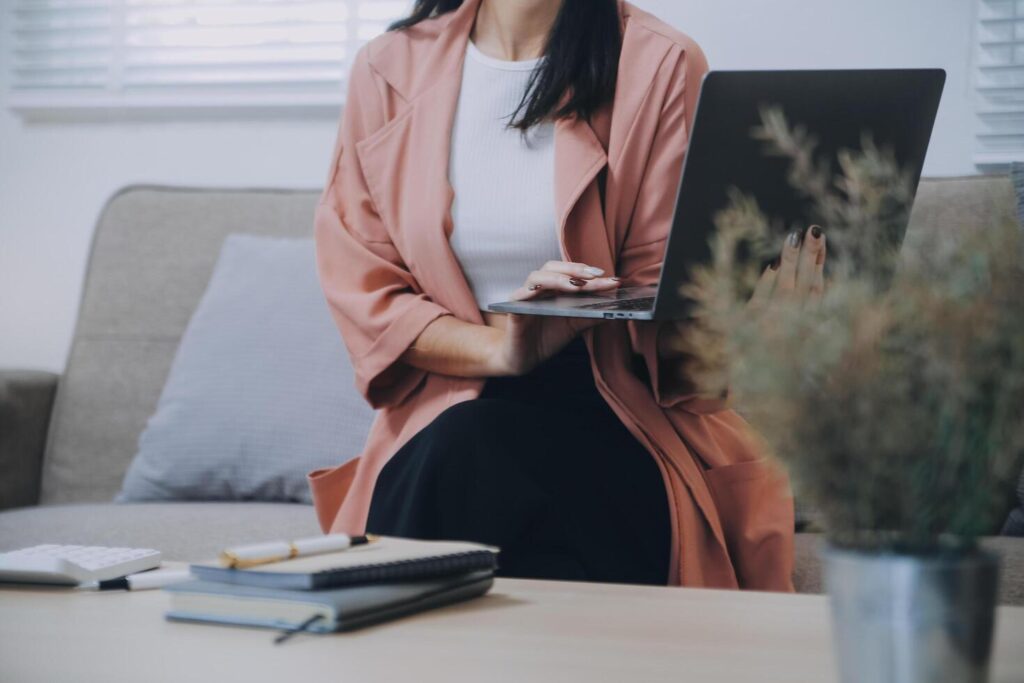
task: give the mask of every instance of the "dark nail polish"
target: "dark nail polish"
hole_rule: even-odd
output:
[[[814,238],[820,238],[823,233],[822,227],[815,225],[811,227],[811,233]]]
[[[578,278],[572,277],[569,281],[571,285],[578,287],[582,287],[586,285],[586,281]]]
[[[795,247],[799,247],[801,240],[801,233],[797,231],[792,231],[788,237],[788,242],[790,246]]]
[[[781,264],[781,256],[774,259],[769,265],[770,269],[774,271],[778,270]]]

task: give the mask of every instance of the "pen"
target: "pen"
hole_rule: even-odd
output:
[[[372,535],[351,536],[344,534],[330,534],[325,536],[287,541],[279,541],[239,546],[226,549],[220,555],[221,565],[232,568],[243,568],[301,557],[340,551],[348,548],[373,542],[376,538]]]
[[[188,569],[157,569],[97,582],[99,591],[121,589],[134,591],[159,588],[191,579],[192,576]]]

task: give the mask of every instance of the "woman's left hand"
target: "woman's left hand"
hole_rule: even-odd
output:
[[[825,290],[824,269],[827,253],[826,237],[821,227],[814,224],[802,235],[796,230],[787,237],[779,257],[765,269],[748,304],[748,311],[755,315],[759,315],[770,308],[773,303],[779,302],[796,303],[806,308],[817,308],[820,304]]]
[[[802,234],[797,230],[786,237],[779,256],[764,270],[746,307],[751,316],[766,317],[774,304],[785,302],[796,303],[807,309],[814,309],[820,305],[825,290],[824,269],[827,253],[826,237],[821,226],[812,225]],[[677,361],[685,357],[681,340],[687,324],[684,320],[665,325],[659,329],[658,344],[659,358],[671,361]]]

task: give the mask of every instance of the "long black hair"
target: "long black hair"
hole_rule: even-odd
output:
[[[614,96],[622,38],[622,33],[617,0],[564,0],[545,46],[543,67],[533,73],[522,99],[510,119],[510,126],[525,131],[542,121],[576,116],[587,120]],[[463,0],[417,0],[410,16],[391,25],[388,30],[402,30],[413,26],[426,19],[456,10],[463,4]],[[562,104],[563,97],[568,93],[568,99]]]

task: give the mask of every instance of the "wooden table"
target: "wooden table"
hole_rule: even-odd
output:
[[[0,682],[32,681],[203,681],[300,683],[322,680],[352,682],[569,681],[645,683],[655,681],[731,681],[753,683],[835,680],[827,601],[818,596],[513,580],[499,580],[485,598],[347,634],[297,636],[279,647],[272,644],[273,631],[169,622],[163,619],[169,596],[160,591],[98,593],[60,589],[0,588]],[[992,682],[1024,682],[1024,608],[1000,607]]]

